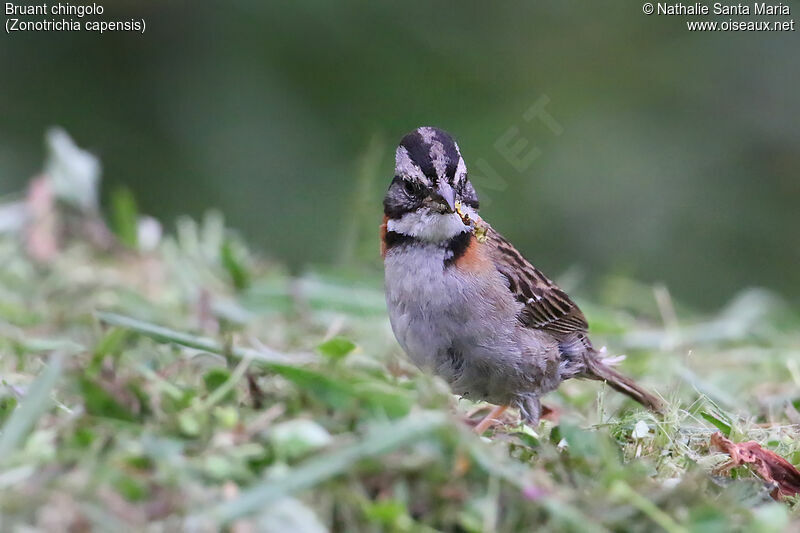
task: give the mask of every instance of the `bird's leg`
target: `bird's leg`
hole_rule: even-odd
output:
[[[495,423],[498,422],[497,418],[503,414],[508,407],[507,405],[500,405],[494,407],[474,428],[475,434],[481,435],[490,427]]]
[[[534,428],[538,427],[539,422],[542,410],[540,399],[536,396],[531,394],[526,394],[521,396],[517,399],[516,406],[520,409],[520,414],[525,423]]]

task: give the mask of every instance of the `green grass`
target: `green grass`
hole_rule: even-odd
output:
[[[144,253],[118,247],[104,251],[73,235],[46,266],[27,259],[23,239],[7,232],[0,239],[0,531],[62,530],[235,531],[420,531],[528,531],[540,526],[555,531],[781,531],[800,526],[796,501],[773,502],[768,488],[746,468],[733,469],[731,477],[714,476],[713,469],[726,459],[708,448],[709,435],[720,429],[736,441],[754,439],[797,464],[800,460],[796,406],[800,403],[800,321],[777,298],[758,290],[743,291],[715,316],[698,316],[679,305],[674,310],[666,290],[611,278],[595,302],[583,302],[597,343],[628,357],[621,367],[664,396],[671,408],[659,419],[596,383],[573,381],[546,399],[561,411],[561,420],[527,428],[512,417],[488,439],[474,436],[464,420],[474,405],[451,396],[443,383],[420,373],[407,362],[393,338],[386,318],[379,273],[313,273],[291,278],[280,265],[261,260],[225,229],[219,216],[209,215],[200,224],[186,219],[152,251]],[[124,201],[125,215],[115,219],[128,244],[137,242],[129,225],[136,215],[132,201]]]

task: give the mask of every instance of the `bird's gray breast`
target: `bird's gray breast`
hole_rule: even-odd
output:
[[[387,305],[392,328],[399,343],[416,365],[425,370],[435,372],[451,384],[454,392],[488,400],[500,401],[497,391],[515,390],[514,382],[533,378],[525,362],[516,316],[521,306],[510,297],[508,289],[498,272],[467,272],[445,262],[447,251],[443,246],[431,243],[414,242],[389,250],[385,258],[385,284]]]

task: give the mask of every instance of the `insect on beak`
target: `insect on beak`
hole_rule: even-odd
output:
[[[448,207],[448,212],[452,213],[455,212],[455,193],[451,186],[445,181],[439,181],[437,189],[433,196],[437,200],[441,202]]]

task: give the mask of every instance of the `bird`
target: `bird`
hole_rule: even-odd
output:
[[[396,150],[394,175],[383,200],[384,216],[380,231],[386,301],[391,328],[401,348],[418,368],[442,377],[458,396],[494,404],[492,411],[474,428],[479,434],[491,427],[508,407],[517,408],[524,422],[537,427],[542,411],[541,398],[568,379],[579,378],[602,381],[657,413],[663,410],[662,400],[604,362],[601,352],[594,348],[589,338],[587,319],[573,300],[479,215],[479,200],[458,145],[448,133],[435,127],[419,127],[402,138]]]

